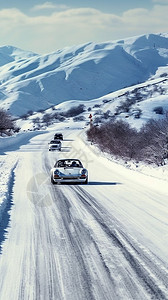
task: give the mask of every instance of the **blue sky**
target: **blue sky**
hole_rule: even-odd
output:
[[[78,45],[89,42],[101,42],[113,40],[151,33],[168,32],[168,0],[116,0],[54,0],[49,1],[37,0],[4,0],[0,0],[0,46],[9,45],[39,53],[49,53],[68,46]]]
[[[132,0],[116,0],[118,1],[110,0],[64,0],[66,1],[58,0],[49,1],[31,0],[26,1],[20,0],[9,0],[3,1],[1,0],[2,3],[0,3],[0,8],[8,8],[15,7],[22,10],[22,11],[27,12],[33,7],[37,5],[40,5],[46,2],[51,3],[54,5],[64,5],[71,8],[77,8],[88,7],[97,9],[102,11],[103,12],[120,13],[126,10],[139,7],[150,8],[152,7],[154,2],[151,0],[138,0],[140,1]]]

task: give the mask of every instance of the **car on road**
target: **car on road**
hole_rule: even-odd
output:
[[[61,133],[57,133],[54,135],[54,139],[57,140],[63,140],[63,134]]]
[[[53,184],[62,183],[80,183],[87,184],[88,182],[88,170],[84,168],[80,160],[78,159],[59,159],[51,170],[51,181]]]
[[[56,140],[51,140],[49,143],[49,151],[55,151],[56,150],[61,151],[61,142]]]

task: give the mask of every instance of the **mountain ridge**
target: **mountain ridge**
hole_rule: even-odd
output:
[[[60,104],[65,101],[74,100],[86,101],[98,98],[110,93],[148,80],[155,75],[160,67],[165,68],[168,64],[168,33],[161,34],[152,34],[129,38],[116,41],[111,41],[97,44],[95,43],[89,43],[73,47],[69,47],[44,55],[40,55],[10,46],[0,47],[0,63],[6,54],[6,63],[0,66],[0,107],[10,111],[10,113],[16,116],[20,116],[30,110],[37,111],[41,109],[46,109],[54,105]]]

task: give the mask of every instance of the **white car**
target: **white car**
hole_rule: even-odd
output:
[[[52,151],[57,150],[61,151],[61,142],[57,140],[52,140],[51,142],[50,140],[49,147],[49,151]]]
[[[87,169],[85,169],[79,159],[59,159],[54,166],[55,167],[51,169],[51,181],[53,184],[60,183],[73,183],[82,183],[87,184],[88,182],[88,173]]]

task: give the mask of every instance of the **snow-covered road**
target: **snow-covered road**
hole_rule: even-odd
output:
[[[53,137],[54,131],[36,136],[15,151],[7,152],[5,156],[1,154],[2,165],[11,160],[11,174],[7,197],[8,201],[7,211],[3,210],[1,221],[5,218],[8,222],[2,222],[1,228],[0,281],[0,300],[101,300],[125,300],[168,299],[168,218],[168,190],[166,181],[142,174],[125,168],[102,157],[93,151],[92,146],[85,144],[82,138],[82,130],[62,130],[64,137],[62,153],[48,151],[47,143]],[[89,185],[50,185],[50,169],[58,157],[72,157],[81,159],[84,165],[89,171]]]

